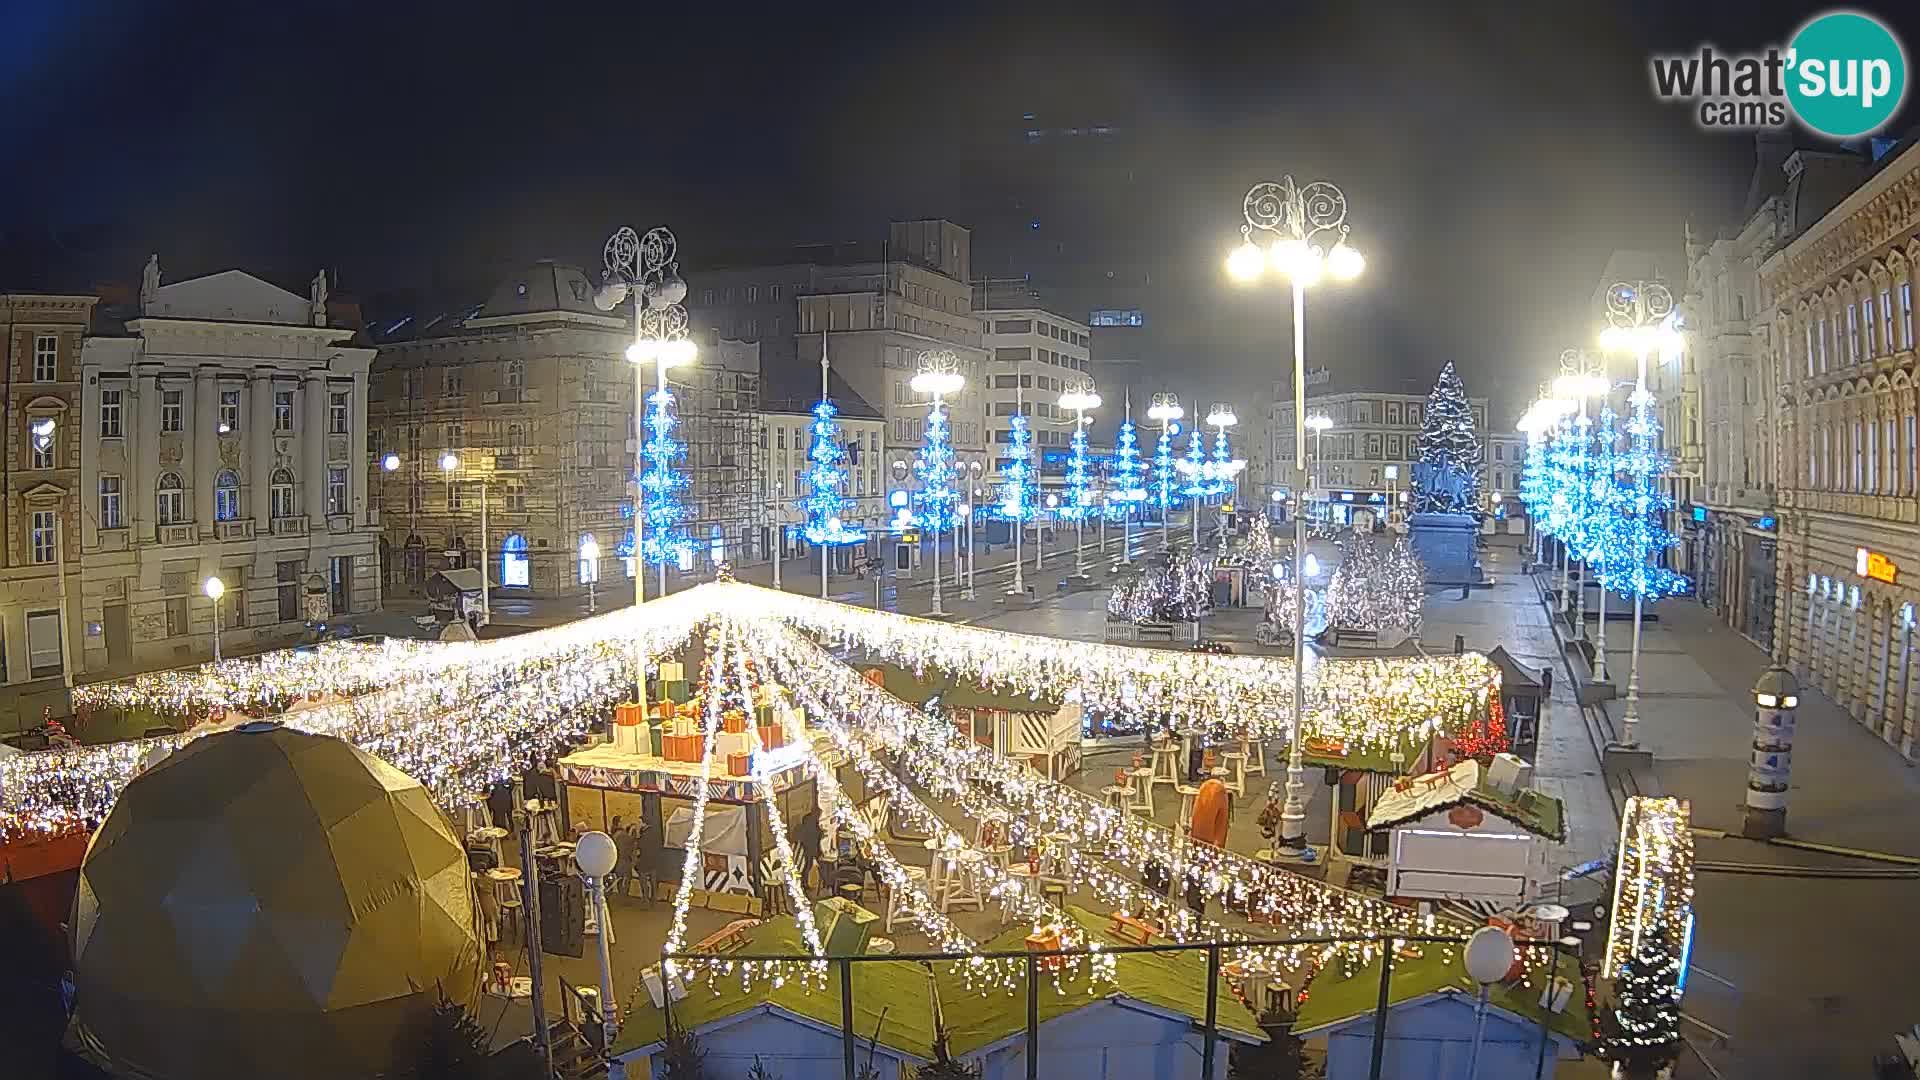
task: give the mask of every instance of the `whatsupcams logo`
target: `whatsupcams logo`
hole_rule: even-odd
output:
[[[1791,116],[1816,133],[1840,139],[1875,133],[1889,122],[1901,105],[1906,90],[1907,66],[1902,44],[1884,24],[1868,14],[1838,10],[1815,17],[1798,29],[1785,49],[1773,46],[1757,54],[1726,54],[1704,45],[1697,53],[1654,57],[1650,65],[1655,95],[1666,100],[1682,100],[1694,105],[1700,126],[1719,130],[1786,127]]]

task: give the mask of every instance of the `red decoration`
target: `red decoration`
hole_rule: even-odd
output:
[[[1454,740],[1454,751],[1462,761],[1469,758],[1480,760],[1482,764],[1490,764],[1495,755],[1507,751],[1510,745],[1507,735],[1503,704],[1496,689],[1490,698],[1486,717],[1476,720],[1467,732]]]
[[[727,757],[728,775],[737,777],[748,775],[750,770],[750,761],[751,755],[747,753],[729,753]]]
[[[1484,812],[1478,807],[1471,804],[1463,804],[1452,809],[1448,815],[1448,822],[1455,827],[1464,830],[1470,830],[1482,824],[1485,818]]]
[[[761,745],[768,750],[777,749],[785,745],[784,732],[782,727],[778,722],[758,727],[758,735]]]

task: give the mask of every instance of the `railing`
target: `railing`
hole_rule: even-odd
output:
[[[1042,993],[1055,992],[1049,983],[1060,962],[1084,965],[1089,958],[1204,952],[1206,960],[1204,1018],[1201,1022],[1201,1078],[1215,1077],[1221,1038],[1219,1012],[1224,952],[1242,956],[1251,950],[1329,946],[1344,943],[1386,941],[1379,936],[1349,935],[1345,936],[1189,942],[1011,951],[867,954],[818,957],[803,953],[669,953],[666,958],[692,964],[710,962],[732,965],[733,970],[752,963],[803,965],[823,962],[832,966],[841,1006],[840,1032],[845,1080],[859,1080],[856,1051],[863,1038],[854,1023],[855,986],[852,973],[855,964],[880,963],[930,965],[1019,960],[1024,968],[1025,1029],[1022,1053],[1027,1080],[1039,1080],[1039,1004]],[[1377,994],[1373,999],[1370,1080],[1382,1080],[1396,953],[1410,945],[1448,946],[1464,953],[1467,937],[1456,935],[1394,936],[1391,948],[1382,949]],[[1532,965],[1552,968],[1544,984],[1549,995],[1554,994],[1554,977],[1579,977],[1577,950],[1553,940],[1515,939],[1515,951]],[[1543,1076],[1551,1042],[1550,1022],[1556,1011],[1542,1007],[1535,1060],[1534,1080]],[[673,1025],[674,994],[663,989],[661,996],[669,1030]],[[1005,1042],[955,1055],[964,1058],[1002,1052]],[[1535,995],[1537,986],[1522,992]]]

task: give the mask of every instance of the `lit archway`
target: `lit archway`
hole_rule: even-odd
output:
[[[530,583],[530,568],[525,537],[515,533],[505,537],[502,546],[500,581],[504,587],[528,587]]]

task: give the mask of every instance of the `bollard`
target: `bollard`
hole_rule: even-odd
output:
[[[1798,701],[1798,684],[1791,672],[1777,665],[1766,671],[1755,684],[1756,719],[1745,802],[1743,836],[1764,839],[1784,835],[1791,764],[1791,752]]]

